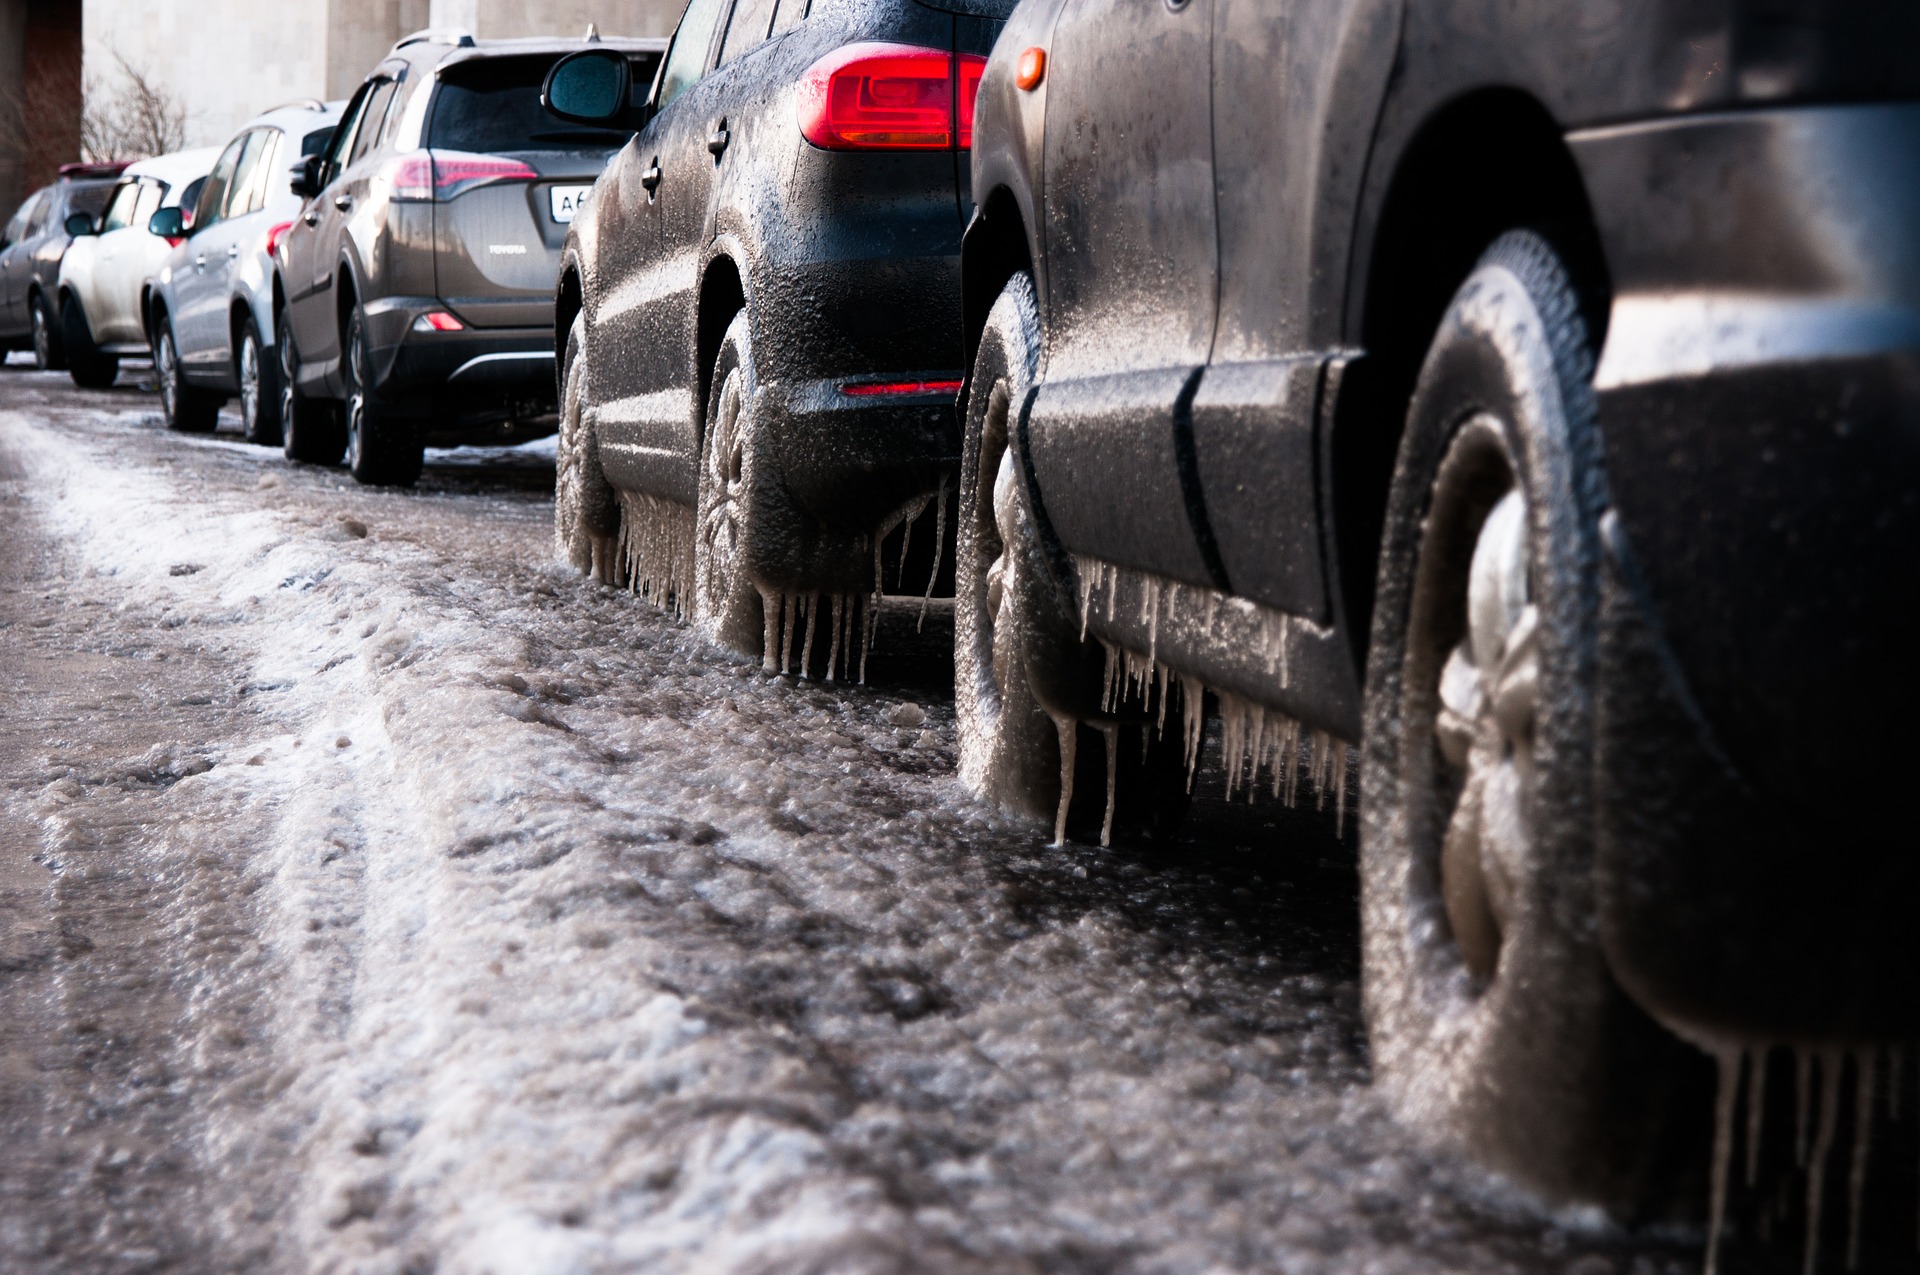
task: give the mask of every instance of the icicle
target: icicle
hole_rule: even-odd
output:
[[[1836,1133],[1841,1074],[1844,1054],[1838,1051],[1823,1051],[1820,1058],[1821,1076],[1820,1110],[1817,1133],[1808,1170],[1807,1201],[1806,1207],[1807,1223],[1804,1275],[1816,1275],[1825,1183],[1825,1171]]]
[[[782,675],[787,675],[790,670],[791,647],[797,615],[797,596],[782,594],[782,638],[780,671]]]
[[[1335,782],[1336,796],[1336,838],[1342,837],[1343,833],[1348,771],[1350,766],[1350,753],[1349,746],[1343,742],[1338,745],[1337,770]]]
[[[1164,737],[1164,732],[1169,684],[1169,670],[1165,664],[1155,664],[1155,674],[1158,698],[1155,737]],[[1143,729],[1143,750],[1145,746],[1145,733]]]
[[[1710,1218],[1705,1275],[1717,1275],[1719,1248],[1725,1216],[1733,1135],[1733,1124],[1744,1052],[1738,1046],[1724,1046],[1713,1052],[1717,1063],[1717,1086],[1711,1174]]]
[[[1105,738],[1107,779],[1106,803],[1100,843],[1103,848],[1110,846],[1117,795],[1117,770],[1119,735],[1118,724],[1104,724],[1101,729]]]
[[[1804,1048],[1796,1047],[1794,1051],[1796,1066],[1796,1113],[1795,1162],[1797,1167],[1805,1168],[1807,1164],[1809,1132],[1811,1117],[1813,1055]]]
[[[1079,570],[1081,625],[1080,637],[1083,642],[1086,640],[1094,581],[1094,573],[1083,566]]]
[[[1057,848],[1066,844],[1065,834],[1069,807],[1072,802],[1077,740],[1077,724],[1074,719],[1066,716],[1052,715],[1058,739],[1058,745],[1061,762],[1060,795],[1057,808],[1054,844]]]
[[[811,678],[811,658],[820,603],[821,595],[818,591],[805,595],[806,629],[799,669],[800,676],[807,679]]]
[[[935,550],[934,559],[923,598],[916,632],[924,631],[924,623],[943,562],[946,513],[946,488],[947,478],[943,472],[940,480],[936,503]]]
[[[775,655],[778,637],[777,630],[780,601],[780,596],[761,589],[759,593],[761,599],[763,620],[763,644],[762,671],[769,673],[776,672]]]
[[[842,637],[844,625],[844,611],[845,595],[836,593],[831,597],[831,622],[832,632],[826,676],[826,682],[831,685],[836,679],[836,669],[842,648]]]
[[[694,518],[692,510],[668,500],[641,493],[621,492],[620,497],[621,524],[619,538],[620,574],[625,576],[630,593],[643,597],[685,619],[688,611],[693,560]]]
[[[1197,679],[1182,675],[1180,679],[1183,705],[1183,732],[1187,770],[1187,791],[1191,793],[1200,757],[1204,728],[1204,687]]]
[[[1332,738],[1325,732],[1316,730],[1313,734],[1314,754],[1313,780],[1316,788],[1316,810],[1323,810],[1326,793],[1332,770]],[[1327,771],[1327,779],[1322,778],[1322,770]]]
[[[1849,1183],[1849,1225],[1846,1266],[1849,1271],[1857,1270],[1858,1263],[1861,1226],[1871,1133],[1871,1121],[1874,1101],[1877,1052],[1870,1048],[1854,1055],[1856,1076],[1855,1121]]]
[[[1764,1044],[1752,1048],[1747,1103],[1748,1122],[1746,1154],[1746,1185],[1751,1189],[1757,1182],[1765,1107],[1766,1087],[1770,1048]]]

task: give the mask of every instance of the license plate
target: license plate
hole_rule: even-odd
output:
[[[585,204],[593,188],[589,185],[553,187],[550,191],[551,218],[558,223],[570,223]]]

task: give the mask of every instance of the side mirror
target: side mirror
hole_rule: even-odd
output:
[[[605,127],[617,127],[630,120],[631,69],[626,55],[608,49],[587,49],[562,57],[549,71],[542,89],[541,103],[550,113],[569,121]]]
[[[68,235],[75,238],[91,235],[95,233],[95,223],[92,216],[84,212],[74,212],[67,217],[64,223],[65,230]]]
[[[295,196],[304,200],[319,194],[321,169],[324,159],[321,154],[310,154],[302,157],[291,169],[289,189]]]
[[[148,225],[148,233],[175,243],[186,236],[186,219],[183,210],[177,206],[169,206],[157,210],[150,218]]]

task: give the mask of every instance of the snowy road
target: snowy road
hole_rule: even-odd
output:
[[[1655,1275],[1697,1269],[1697,1250],[1539,1220],[1471,1172],[1435,1163],[1370,1097],[1358,1004],[1353,855],[1324,815],[1220,803],[1213,771],[1177,853],[1061,848],[970,803],[955,779],[947,629],[895,614],[883,628],[864,689],[775,678],[710,648],[644,602],[591,585],[550,560],[550,453],[433,454],[417,491],[377,492],[236,441],[166,434],[152,397],[130,387],[93,395],[15,365],[0,372],[0,655],[7,685],[0,754],[0,1269],[439,1272],[1453,1271]]]

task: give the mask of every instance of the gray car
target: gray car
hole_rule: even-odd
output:
[[[274,446],[281,442],[280,400],[275,349],[274,253],[279,240],[298,218],[303,200],[291,190],[292,169],[300,159],[325,151],[344,106],[310,99],[275,108],[246,123],[222,152],[192,206],[157,212],[151,229],[178,242],[160,269],[143,289],[140,310],[155,362],[168,426],[184,430],[211,430],[220,404],[237,393],[248,440]]]
[[[0,352],[17,348],[32,349],[40,370],[62,370],[66,365],[61,338],[56,286],[61,260],[72,238],[65,226],[74,212],[99,217],[125,162],[62,165],[57,182],[31,193],[0,232]]]
[[[541,85],[555,61],[584,47],[581,39],[477,40],[468,33],[423,32],[399,42],[352,97],[332,144],[297,181],[308,201],[278,250],[277,262],[285,308],[279,330],[288,457],[324,463],[345,457],[356,480],[407,485],[417,479],[426,442],[508,442],[554,429],[554,300],[561,246],[576,207],[631,131],[563,122],[541,107]],[[633,84],[650,84],[665,42],[591,40],[629,60]]]

